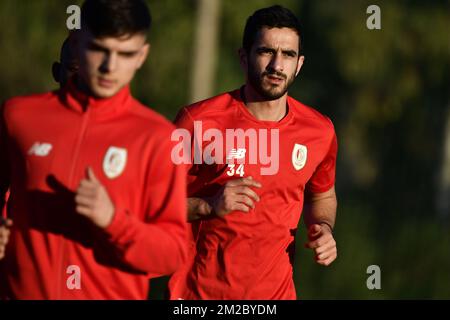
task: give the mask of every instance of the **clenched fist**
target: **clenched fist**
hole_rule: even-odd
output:
[[[8,243],[10,233],[10,229],[12,225],[12,220],[8,219],[0,222],[0,260],[4,258],[7,243]]]
[[[253,187],[260,188],[261,184],[250,177],[228,181],[219,191],[213,199],[211,204],[216,215],[220,217],[223,217],[232,211],[236,211],[249,212],[250,208],[254,209],[256,201],[257,203],[260,199],[256,192],[250,188]]]
[[[309,242],[304,247],[314,250],[315,254],[316,262],[319,264],[326,266],[330,265],[337,257],[337,251],[336,242],[329,226],[325,224],[312,224],[308,229],[308,236]]]
[[[104,229],[109,226],[114,216],[115,208],[105,188],[96,177],[92,169],[88,167],[87,174],[87,178],[81,181],[77,190],[75,198],[76,208],[76,212],[88,218],[97,226]]]

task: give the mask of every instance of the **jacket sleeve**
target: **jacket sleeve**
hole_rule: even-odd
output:
[[[125,208],[116,207],[115,215],[111,224],[102,232],[106,234],[107,242],[111,245],[122,263],[136,271],[143,272],[151,276],[156,276],[172,274],[179,268],[186,258],[187,226],[186,177],[185,167],[175,165],[171,159],[172,143],[169,135],[167,139],[160,135],[158,145],[153,148],[152,157],[146,172],[146,185],[144,193],[147,199],[143,199],[148,209],[145,215],[145,221],[140,220],[136,214],[132,214]]]

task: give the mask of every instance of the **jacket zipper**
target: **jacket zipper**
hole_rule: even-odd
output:
[[[89,106],[82,116],[83,117],[81,126],[75,146],[75,151],[73,155],[70,169],[69,174],[69,186],[74,185],[75,170],[77,166],[82,143],[84,139],[90,117],[90,109]],[[62,241],[60,248],[59,261],[59,268],[57,285],[56,292],[56,299],[58,300],[62,299],[61,289],[64,284],[65,279],[66,275],[66,268],[64,268],[64,261],[66,258],[66,249],[67,241],[62,237],[61,241]]]

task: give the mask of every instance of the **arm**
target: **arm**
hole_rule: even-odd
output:
[[[311,194],[305,202],[304,215],[304,220],[308,230],[308,242],[305,247],[312,249],[315,254],[316,262],[322,265],[327,266],[331,264],[337,257],[337,251],[336,242],[333,235],[333,230],[336,216],[337,202],[335,191],[334,187],[327,192]]]
[[[323,225],[325,227],[331,232],[334,227],[336,217],[337,205],[337,200],[334,185],[330,190],[322,193],[316,193],[308,195],[305,199],[304,210],[304,220],[307,227],[308,228],[315,224]]]
[[[330,265],[337,257],[337,251],[336,242],[333,235],[333,230],[336,218],[337,202],[334,184],[335,184],[335,175],[337,151],[337,138],[333,131],[333,135],[328,150],[324,158],[307,184],[305,193],[304,216],[304,220],[308,230],[308,242],[306,246],[314,251],[317,263],[326,266]]]

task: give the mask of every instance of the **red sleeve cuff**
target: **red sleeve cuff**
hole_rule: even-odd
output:
[[[109,226],[108,227],[104,229],[105,234],[110,237],[111,240],[114,241],[120,238],[123,233],[127,231],[127,221],[129,218],[128,212],[124,209],[116,208],[113,219]]]
[[[311,185],[308,189],[308,192],[311,193],[323,193],[328,191],[334,186],[335,182],[330,183],[330,184],[318,187],[311,187]]]

